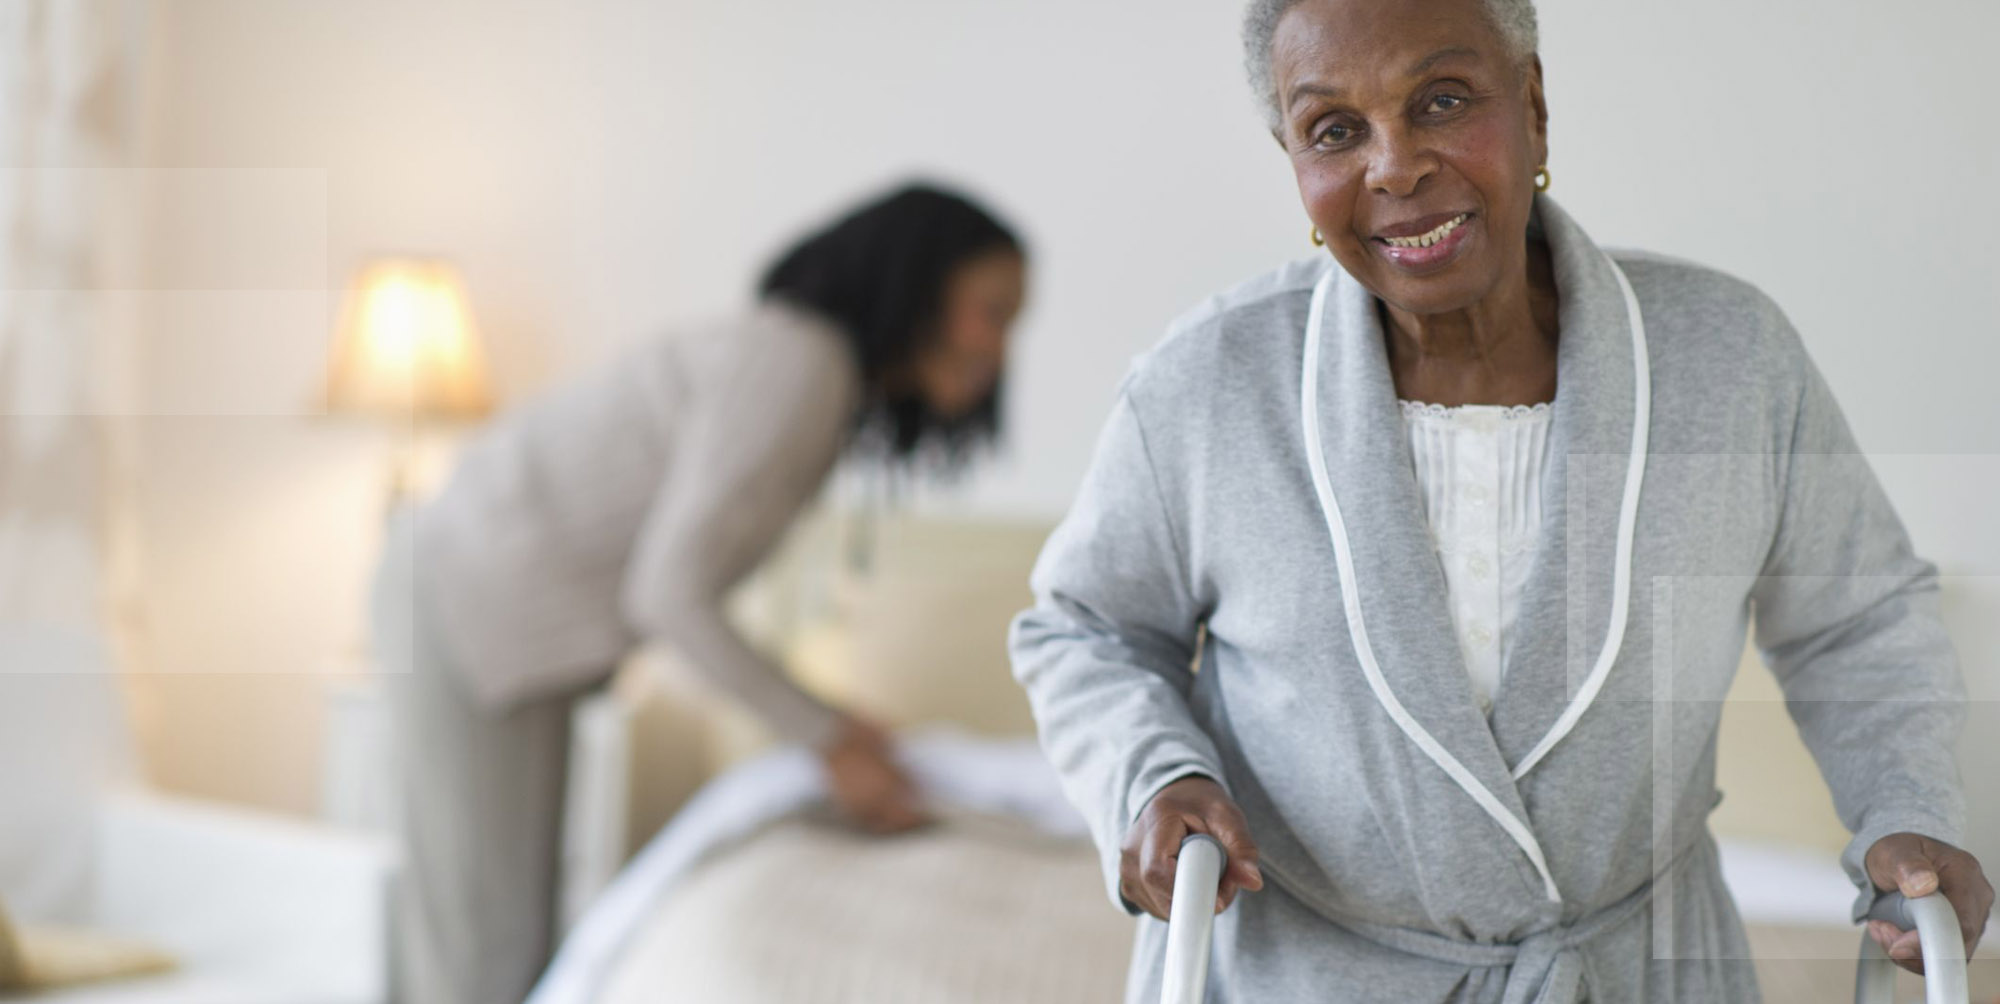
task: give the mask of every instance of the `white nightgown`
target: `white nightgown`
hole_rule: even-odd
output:
[[[1403,400],[1401,406],[1427,519],[1445,577],[1452,622],[1481,711],[1490,711],[1539,535],[1542,513],[1541,490],[1552,412],[1547,403],[1530,406],[1469,405],[1448,407]]]

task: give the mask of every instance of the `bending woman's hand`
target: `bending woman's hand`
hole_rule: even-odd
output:
[[[1899,891],[1910,899],[1941,891],[1956,913],[1965,942],[1965,956],[1970,959],[1981,937],[1996,896],[1978,861],[1971,854],[1945,843],[1910,833],[1894,833],[1875,842],[1863,860],[1870,879],[1879,891]],[[1917,931],[1905,931],[1885,921],[1869,920],[1868,933],[1897,965],[1912,972],[1923,973],[1920,939]]]
[[[819,751],[836,806],[856,825],[874,834],[890,834],[909,830],[930,821],[922,809],[913,784],[894,759],[893,744],[884,729],[848,715],[830,743]]]
[[[1219,885],[1215,909],[1220,914],[1233,900],[1239,890],[1257,891],[1263,887],[1257,847],[1251,838],[1242,812],[1217,782],[1204,776],[1192,775],[1169,784],[1153,797],[1128,831],[1122,847],[1119,893],[1132,904],[1162,921],[1168,918],[1181,843],[1189,834],[1207,834],[1221,843],[1229,859]]]

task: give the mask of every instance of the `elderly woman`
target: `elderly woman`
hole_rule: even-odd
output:
[[[1075,507],[1048,544],[1033,578],[1038,603],[1013,626],[1014,663],[1069,794],[1091,820],[1112,897],[1130,911],[1165,916],[1179,843],[1189,832],[1215,835],[1232,856],[1218,901],[1212,1001],[1754,1002],[1757,983],[1705,819],[1714,806],[1717,721],[1755,605],[1755,636],[1854,836],[1843,861],[1866,904],[1878,889],[1945,893],[1973,941],[1994,897],[1976,861],[1959,849],[1963,807],[1951,755],[1963,700],[1930,565],[1918,558],[1797,336],[1773,303],[1745,283],[1689,263],[1604,251],[1548,197],[1546,105],[1530,0],[1255,0],[1245,23],[1249,65],[1273,134],[1291,161],[1318,253],[1208,300],[1130,369]],[[1166,926],[1146,919],[1139,929],[1129,999],[1155,999]],[[1915,958],[1915,934],[1877,927],[1899,961]]]

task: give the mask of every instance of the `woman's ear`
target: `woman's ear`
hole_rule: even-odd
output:
[[[1545,97],[1543,67],[1537,54],[1531,60],[1525,72],[1526,80],[1526,97],[1530,105],[1532,127],[1541,162],[1547,162],[1547,137],[1548,111]]]

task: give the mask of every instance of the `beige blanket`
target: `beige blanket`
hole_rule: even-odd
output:
[[[937,1004],[941,1002],[1103,1002],[1120,1000],[1133,925],[1103,901],[1094,853],[1086,843],[1045,837],[1018,822],[962,820],[890,841],[863,837],[830,825],[799,820],[778,825],[692,873],[633,939],[602,997],[602,1004],[657,1004],[671,1000],[735,1004],[846,1002]]]

